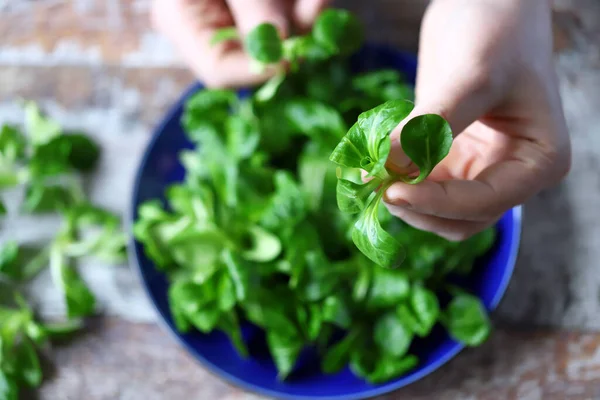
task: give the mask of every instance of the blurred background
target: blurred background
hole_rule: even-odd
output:
[[[556,65],[573,144],[573,168],[569,177],[559,186],[541,194],[526,204],[523,237],[519,261],[507,294],[494,317],[498,328],[491,340],[481,348],[467,351],[432,375],[386,399],[600,399],[600,2],[596,0],[555,0],[553,14]],[[23,117],[21,99],[37,101],[66,127],[90,132],[101,144],[104,150],[99,172],[89,184],[94,201],[123,214],[127,208],[134,172],[155,124],[194,79],[165,39],[153,31],[148,18],[152,0],[0,0],[0,122],[21,122]],[[227,385],[198,367],[155,323],[155,315],[129,267],[112,267],[91,263],[80,270],[102,304],[103,316],[94,319],[88,332],[54,350],[48,364],[54,366],[48,380],[36,396],[42,399],[145,399],[258,399]],[[333,3],[356,12],[367,26],[369,39],[407,51],[417,52],[420,21],[428,0],[346,0]],[[0,239],[42,240],[55,232],[56,220],[39,218],[8,219],[1,227]],[[63,311],[60,299],[48,284],[48,276],[40,275],[29,291],[44,316],[60,315]]]

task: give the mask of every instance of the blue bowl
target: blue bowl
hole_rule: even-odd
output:
[[[129,247],[132,261],[151,300],[168,330],[186,350],[212,373],[241,388],[267,396],[282,399],[362,399],[387,393],[407,385],[429,374],[454,357],[464,347],[449,337],[441,327],[436,328],[428,338],[414,343],[411,349],[420,359],[418,367],[403,376],[384,384],[372,385],[353,375],[348,368],[334,375],[326,375],[320,372],[317,358],[309,353],[302,356],[298,370],[289,381],[281,382],[276,379],[276,368],[269,355],[260,332],[250,327],[244,327],[243,332],[251,351],[251,359],[240,358],[226,336],[219,331],[207,335],[199,332],[180,334],[175,328],[168,304],[167,295],[168,283],[165,276],[157,270],[144,253],[142,244],[131,238]],[[202,86],[198,84],[190,88],[181,98],[155,131],[137,172],[130,213],[130,223],[136,220],[138,206],[145,201],[152,199],[164,199],[165,188],[173,183],[182,181],[185,172],[177,157],[181,150],[193,147],[180,126],[180,119],[185,100]],[[521,207],[509,211],[499,220],[497,241],[493,249],[481,260],[473,275],[462,283],[480,297],[488,310],[493,310],[501,299],[512,274],[519,246],[521,226]],[[416,70],[416,60],[414,56],[378,46],[366,46],[353,61],[353,67],[357,70],[392,68],[400,70],[410,82],[414,82]],[[244,90],[239,93],[244,96],[249,92]]]

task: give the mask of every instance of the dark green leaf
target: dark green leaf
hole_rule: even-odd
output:
[[[90,316],[95,312],[96,303],[95,298],[79,275],[73,267],[69,265],[62,249],[57,245],[53,245],[50,254],[50,268],[55,284],[63,293],[65,300],[68,318],[76,318]]]
[[[17,384],[13,378],[9,376],[0,368],[0,400],[18,400],[19,396],[19,392]]]
[[[222,258],[234,286],[237,300],[241,302],[245,300],[249,294],[249,293],[257,283],[254,279],[251,269],[253,267],[235,255],[227,249],[223,254]]]
[[[378,209],[381,203],[380,199],[384,191],[382,190],[377,193],[372,193],[367,206],[361,213],[355,224],[352,233],[352,239],[357,248],[370,259],[378,265],[387,268],[397,268],[404,260],[405,256],[405,251],[398,241],[382,228],[378,219]]]
[[[27,213],[47,213],[63,211],[72,205],[76,200],[72,189],[58,185],[46,185],[37,183],[33,183],[26,188],[24,200],[21,206],[21,211]]]
[[[227,134],[227,149],[230,155],[236,158],[243,159],[249,158],[256,150],[260,140],[260,133],[254,124],[242,117],[236,115],[228,118],[226,126]]]
[[[323,147],[314,142],[307,145],[301,155],[298,162],[298,173],[302,187],[309,197],[311,209],[315,210],[319,209],[325,204],[330,203],[335,195],[334,187],[336,180],[335,169],[335,165],[329,161],[327,155],[328,151],[324,151]]]
[[[235,103],[237,97],[234,91],[223,89],[203,89],[193,94],[185,103],[185,112],[188,114],[193,114],[194,116],[203,117],[215,121],[219,121],[225,119],[229,114],[230,107]]]
[[[189,328],[189,323],[204,333],[208,333],[214,329],[219,321],[221,315],[221,311],[218,304],[218,275],[213,275],[209,280],[199,284],[189,280],[179,280],[174,282],[169,289],[169,300],[173,318],[177,328],[182,332],[186,332]]]
[[[35,148],[28,162],[28,166],[29,172],[33,178],[39,178],[53,176],[69,172],[71,165],[70,159],[72,150],[72,143],[63,135],[53,137],[49,141],[38,144]]]
[[[495,227],[491,227],[486,229],[481,232],[474,235],[468,239],[464,242],[464,246],[469,248],[475,257],[480,257],[486,254],[493,246],[496,240],[497,234]]]
[[[418,365],[418,358],[412,354],[399,359],[388,355],[384,355],[374,360],[364,353],[357,356],[353,356],[351,362],[351,368],[356,374],[363,377],[372,384],[378,384],[386,382],[403,374],[411,370]]]
[[[334,324],[342,328],[349,328],[352,322],[352,316],[351,311],[348,304],[340,297],[334,295],[326,298],[323,302],[322,308],[323,320]]]
[[[236,288],[233,283],[228,273],[220,273],[219,276],[217,292],[218,290],[218,304],[221,311],[226,312],[231,311],[235,306],[237,301],[236,296]]]
[[[394,357],[401,357],[406,354],[413,338],[413,333],[396,314],[392,312],[388,312],[382,316],[375,322],[373,335],[374,340],[381,350],[383,354],[388,354]]]
[[[25,384],[32,388],[38,387],[42,381],[42,371],[37,353],[32,343],[27,340],[23,340],[17,348],[17,367],[20,378]]]
[[[305,266],[298,280],[297,289],[300,295],[308,301],[316,301],[320,300],[334,292],[335,288],[340,284],[341,272],[332,265],[322,253],[313,250],[305,253]]]
[[[436,165],[444,159],[449,154],[453,139],[453,134],[450,126],[446,120],[439,115],[431,114],[426,114],[414,118],[407,122],[403,128],[400,137],[402,149],[419,168],[419,176],[406,181],[414,184],[421,182],[429,175]]]
[[[322,12],[316,20],[313,27],[313,36],[316,42],[323,46],[330,52],[334,54],[350,54],[356,51],[362,46],[364,38],[364,34],[362,25],[358,19],[349,11],[337,9],[329,9]]]
[[[486,341],[489,336],[491,329],[491,325],[486,311],[482,303],[477,297],[467,294],[460,294],[452,299],[446,310],[444,310],[442,321],[451,336],[460,342],[468,346],[477,346]]]
[[[166,193],[170,205],[174,212],[190,217],[193,217],[197,223],[202,224],[208,223],[214,221],[214,198],[213,194],[209,188],[203,185],[192,187],[188,185],[177,184],[169,187]],[[166,216],[161,206],[157,213],[157,220],[165,219]],[[144,211],[140,209],[140,214]]]
[[[360,339],[361,332],[359,329],[355,329],[348,334],[342,339],[329,348],[323,357],[321,364],[321,367],[324,373],[329,374],[333,374],[339,372],[350,360],[351,351]]]
[[[400,302],[409,297],[410,289],[409,281],[407,276],[403,271],[379,268],[372,266],[372,278],[367,299],[367,304],[371,307],[379,308],[392,307],[399,304]]]
[[[267,334],[267,342],[272,356],[278,371],[278,379],[283,380],[291,373],[296,363],[298,357],[304,346],[303,341],[299,335],[282,335],[281,332],[273,331],[269,331]]]
[[[244,357],[248,357],[248,351],[243,339],[240,328],[238,318],[234,311],[230,311],[230,312],[222,314],[219,321],[218,326],[221,329],[228,335],[230,339],[237,351],[240,356]]]
[[[436,321],[440,313],[439,303],[435,293],[421,286],[416,285],[411,292],[410,303],[412,309],[420,323],[422,330],[418,333],[422,336],[426,336],[430,332]]]
[[[48,265],[48,249],[39,249],[26,246],[19,246],[14,242],[8,241],[0,251],[0,275],[3,274],[15,281],[20,282],[28,281],[33,278],[44,268]]]
[[[361,167],[369,172],[369,176],[376,176],[383,168],[390,150],[389,135],[399,124],[403,120],[410,114],[414,107],[412,102],[404,100],[392,100],[363,113],[358,118],[358,126],[366,140],[370,160],[361,160]]]
[[[426,337],[430,333],[440,314],[439,302],[435,293],[417,284],[413,289],[408,303],[399,305],[397,312],[398,317],[416,334],[421,337]]]
[[[269,205],[263,214],[261,222],[265,227],[275,230],[288,226],[292,226],[303,219],[306,213],[306,206],[305,195],[298,186],[292,175],[284,171],[277,171],[275,174],[275,192],[269,201]]]
[[[208,333],[212,331],[218,324],[221,313],[219,307],[214,304],[211,304],[205,308],[197,310],[187,312],[187,317],[192,324],[203,333]]]
[[[0,216],[3,216],[7,214],[7,211],[3,201],[0,198]]]
[[[362,168],[363,159],[369,159],[369,151],[366,137],[360,129],[358,123],[355,123],[350,129],[346,135],[342,139],[331,155],[330,160],[340,165],[351,168]]]
[[[361,212],[367,206],[369,198],[375,189],[381,185],[381,179],[375,178],[364,184],[359,184],[345,179],[339,178],[337,184],[336,190],[337,196],[337,204],[339,209],[343,212],[351,214],[355,214]]]
[[[284,117],[294,130],[309,136],[316,141],[322,141],[328,138],[333,139],[328,142],[335,145],[344,135],[347,129],[340,113],[333,107],[319,101],[302,98],[298,98],[286,102],[283,109]]]
[[[356,89],[370,93],[377,91],[387,84],[400,82],[404,79],[399,71],[394,69],[379,69],[381,70],[371,71],[357,75],[352,80],[352,84]]]
[[[187,309],[192,309],[193,305],[188,306],[184,300],[180,299],[181,293],[184,289],[184,283],[180,282],[173,282],[168,290],[168,296],[169,306],[174,325],[180,333],[187,333],[191,329],[191,325],[184,311],[184,306]]]
[[[389,137],[390,132],[404,119],[408,116],[414,107],[414,103],[404,100],[394,100],[385,103],[359,115],[357,123],[351,128],[334,150],[330,158],[335,163],[351,168],[361,168],[368,172],[370,176],[377,176],[382,173],[390,150],[391,143]]]
[[[0,164],[4,163],[11,164],[17,160],[21,159],[25,156],[26,140],[24,136],[16,127],[9,125],[3,125],[0,131]]]
[[[89,172],[95,168],[100,157],[100,149],[97,143],[96,143],[88,136],[84,134],[69,134],[64,136],[64,140],[70,143],[70,150],[68,160],[71,166],[77,170],[84,172]]]
[[[262,63],[268,64],[271,63],[275,63],[281,60],[283,55],[283,50],[282,41],[274,25],[267,23],[262,23],[253,29],[246,37],[244,42],[247,51],[252,58]]]
[[[15,264],[18,258],[19,251],[19,247],[16,242],[11,240],[4,243],[0,249],[0,274],[4,274],[12,278],[18,273],[18,268]]]

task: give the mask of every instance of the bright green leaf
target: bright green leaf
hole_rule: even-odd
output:
[[[348,180],[340,178],[338,180],[336,189],[337,195],[337,204],[340,210],[345,213],[354,214],[361,212],[367,206],[370,196],[377,187],[381,184],[381,179],[375,178],[368,182],[363,184],[358,184]]]
[[[278,371],[278,379],[281,380],[285,379],[292,371],[296,363],[298,356],[304,347],[304,343],[299,335],[287,336],[289,335],[283,335],[276,331],[269,331],[267,334],[267,343],[272,356]]]
[[[90,316],[95,312],[96,301],[94,296],[76,271],[69,263],[63,251],[59,246],[55,244],[50,251],[50,270],[55,284],[64,295],[68,318],[74,318]]]
[[[254,28],[245,38],[245,47],[250,56],[254,59],[265,64],[275,63],[281,60],[283,55],[283,50],[282,41],[274,25],[267,23],[262,23]]]
[[[268,262],[273,260],[279,256],[282,250],[281,242],[279,238],[268,231],[258,226],[252,226],[248,228],[247,234],[248,244],[243,245],[242,256],[249,261],[264,262]]]
[[[399,270],[379,268],[371,265],[372,271],[371,281],[367,298],[367,304],[371,307],[377,308],[392,307],[399,304],[400,302],[409,297],[410,289],[409,279],[405,273]]]
[[[482,303],[477,297],[467,294],[460,294],[452,299],[448,307],[444,310],[442,321],[451,336],[460,342],[468,346],[477,346],[486,341],[489,336],[491,329],[491,324],[486,311]]]
[[[279,88],[284,81],[286,76],[284,72],[279,72],[272,77],[266,82],[256,91],[255,96],[256,100],[261,102],[265,102],[269,101],[275,97]]]
[[[421,337],[426,337],[430,333],[440,314],[440,308],[438,299],[435,293],[417,284],[411,292],[410,298],[407,304],[402,304],[398,306],[397,313],[398,317],[416,334]]]
[[[352,233],[352,239],[357,248],[370,259],[378,265],[387,268],[396,268],[404,261],[405,255],[405,251],[398,241],[382,228],[378,219],[378,209],[383,190],[372,194],[367,207],[361,213],[355,224]]]
[[[359,20],[350,12],[346,10],[336,9],[329,9],[324,11],[319,15],[314,24],[312,33],[315,41],[324,47],[330,52],[334,54],[350,54],[356,51],[362,46],[364,38],[363,28]]]
[[[421,182],[429,175],[436,165],[444,159],[449,154],[453,139],[453,134],[450,126],[446,120],[440,116],[435,114],[426,114],[414,118],[407,122],[403,128],[400,137],[402,147],[404,151],[412,161],[415,164],[419,167],[419,176],[405,181],[414,184]]]
[[[394,357],[402,357],[407,352],[413,337],[413,333],[395,313],[391,312],[383,315],[375,322],[373,335],[375,342],[379,347],[383,354],[389,354]]]
[[[55,121],[44,115],[35,102],[27,102],[25,106],[25,125],[34,146],[44,145],[54,138],[61,134],[61,126]]]

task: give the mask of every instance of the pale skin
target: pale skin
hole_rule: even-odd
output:
[[[432,0],[422,22],[414,112],[407,118],[428,113],[440,114],[449,121],[455,135],[455,140],[449,155],[437,166],[426,181],[416,185],[397,182],[386,191],[383,201],[392,213],[414,227],[436,233],[450,240],[462,240],[494,224],[504,212],[560,181],[568,174],[571,163],[571,148],[552,59],[551,7],[549,0]],[[323,0],[155,0],[154,23],[179,49],[192,70],[211,87],[235,87],[263,82],[271,72],[257,75],[250,70],[248,58],[239,46],[222,45],[212,49],[208,42],[216,28],[236,24],[243,33],[262,22],[273,22],[284,36],[294,29],[306,29],[326,4]],[[402,123],[392,134],[392,149],[387,166],[402,173],[415,170],[399,146]]]

